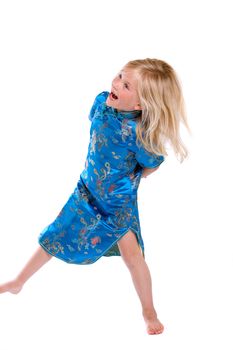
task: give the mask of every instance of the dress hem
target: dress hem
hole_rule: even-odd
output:
[[[54,257],[63,261],[69,264],[84,265],[88,265],[93,264],[98,261],[101,257],[106,257],[121,256],[121,254],[117,255],[113,255],[105,256],[106,253],[116,244],[117,244],[120,239],[130,230],[136,235],[137,242],[141,250],[141,252],[144,258],[145,258],[144,246],[143,248],[140,244],[140,243],[138,235],[139,235],[138,232],[130,227],[119,237],[119,238],[114,241],[112,245],[111,245],[100,255],[95,260],[91,261],[88,258],[82,262],[75,262],[66,260],[59,255],[53,254],[48,248],[43,245],[43,243],[38,240],[38,242],[43,249],[53,257]]]

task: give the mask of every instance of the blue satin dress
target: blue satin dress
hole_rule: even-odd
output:
[[[101,256],[119,256],[120,254],[117,243],[130,229],[135,233],[139,245],[144,255],[144,246],[141,234],[137,201],[137,192],[142,172],[144,167],[152,168],[157,167],[164,161],[164,157],[150,154],[141,145],[136,143],[136,129],[137,121],[140,116],[140,111],[124,112],[119,112],[105,103],[109,93],[105,91],[96,97],[89,116],[91,121],[90,140],[85,167],[79,178],[76,188],[55,220],[40,233],[39,244],[50,254],[68,263],[81,264],[90,264],[96,262]]]

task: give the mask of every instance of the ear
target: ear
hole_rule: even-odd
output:
[[[138,103],[134,108],[134,110],[142,110],[142,108],[140,104]]]

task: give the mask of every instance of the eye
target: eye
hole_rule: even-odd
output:
[[[129,89],[129,87],[128,83],[124,83],[124,87],[127,89]]]
[[[122,77],[122,74],[120,72],[118,76],[121,80]]]

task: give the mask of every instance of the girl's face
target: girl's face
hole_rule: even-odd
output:
[[[126,111],[141,110],[141,108],[137,91],[137,82],[136,78],[135,73],[132,69],[124,68],[120,72],[114,79],[112,82],[112,87],[111,92],[108,97],[106,101],[107,106],[112,107],[120,111]]]

